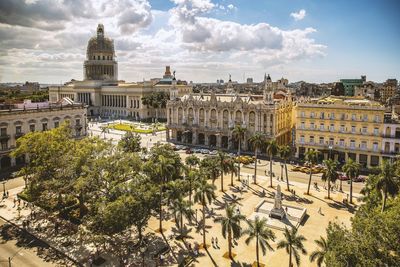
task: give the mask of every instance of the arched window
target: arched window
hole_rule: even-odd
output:
[[[100,56],[98,54],[98,60],[100,60]]]
[[[105,56],[103,54],[103,60],[105,60]]]

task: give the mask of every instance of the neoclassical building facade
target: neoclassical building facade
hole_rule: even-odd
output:
[[[142,104],[142,98],[153,93],[163,92],[169,94],[172,87],[178,90],[178,95],[183,95],[192,92],[192,86],[183,81],[176,80],[174,75],[171,74],[170,67],[167,65],[163,78],[140,82],[127,82],[118,80],[118,66],[115,53],[113,40],[105,36],[103,25],[99,24],[97,31],[97,35],[89,40],[87,48],[87,54],[83,69],[84,73],[84,81],[79,81],[73,80],[61,86],[53,86],[49,88],[49,100],[54,103],[65,97],[67,97],[77,102],[88,104],[88,117],[129,117],[137,120],[150,118],[155,116],[154,108]],[[157,110],[157,117],[166,119],[166,112],[164,107]]]
[[[232,149],[238,146],[232,135],[233,129],[236,125],[241,125],[247,129],[242,146],[242,150],[251,150],[248,139],[257,132],[264,134],[267,139],[275,139],[280,144],[288,144],[291,138],[292,120],[292,111],[293,103],[290,93],[282,96],[283,91],[279,96],[271,87],[272,83],[269,77],[265,80],[264,95],[240,95],[234,92],[230,94],[205,94],[201,93],[197,94],[189,94],[182,97],[177,97],[172,92],[171,99],[167,104],[168,117],[167,120],[167,140],[177,143],[211,147],[221,149]]]

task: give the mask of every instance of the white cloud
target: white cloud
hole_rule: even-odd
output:
[[[238,8],[236,7],[232,4],[230,4],[226,7],[230,10],[235,10]]]
[[[82,78],[82,67],[89,38],[94,36],[98,22],[104,24],[106,35],[114,39],[119,67],[120,78],[132,81],[161,76],[165,65],[170,65],[177,70],[177,78],[199,81],[208,81],[226,77],[227,72],[241,77],[244,72],[262,76],[266,68],[275,68],[279,66],[292,65],[295,61],[323,55],[326,47],[318,43],[310,37],[316,30],[311,28],[302,29],[284,30],[266,23],[244,24],[216,18],[221,10],[221,5],[213,3],[209,0],[170,0],[176,5],[168,11],[153,10],[148,0],[114,0],[86,1],[88,8],[82,5],[80,13],[67,12],[57,20],[55,15],[52,20],[40,20],[43,11],[58,15],[59,10],[71,10],[75,5],[65,6],[64,2],[72,3],[80,0],[58,0],[61,6],[54,4],[50,11],[35,9],[25,5],[15,18],[0,18],[0,71],[2,81],[16,81],[35,80],[47,82],[56,82]],[[34,4],[51,0],[36,0]],[[47,23],[46,27],[42,27],[40,23]],[[225,6],[225,11],[233,9]]]
[[[304,18],[306,15],[306,11],[303,9],[299,10],[301,11],[291,13],[290,16],[294,18],[296,22],[297,21],[304,19]]]

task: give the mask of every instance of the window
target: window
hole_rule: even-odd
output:
[[[305,112],[303,111],[300,112],[300,117],[303,118],[305,117]]]
[[[367,142],[366,141],[362,141],[360,146],[362,150],[363,149],[367,149]]]
[[[47,123],[42,123],[42,131],[47,131]]]
[[[320,130],[323,131],[324,131],[324,124],[322,122],[320,125]]]
[[[20,126],[16,126],[16,134],[21,134],[22,130],[22,127]]]
[[[350,148],[353,148],[354,150],[355,146],[355,140],[350,140]]]
[[[305,129],[305,122],[301,122],[300,129]]]
[[[375,122],[380,122],[380,116],[379,115],[375,115]]]
[[[300,143],[304,143],[305,141],[304,135],[301,135],[300,138]]]
[[[322,119],[324,119],[325,115],[324,117],[324,112],[321,112],[320,117]]]
[[[6,141],[2,141],[1,144],[1,150],[7,150],[8,148],[8,142]]]
[[[340,127],[340,132],[343,132],[341,133],[345,132],[345,127],[346,126],[342,125]]]
[[[59,121],[55,121],[54,123],[54,127],[57,128],[59,127]]]
[[[103,60],[105,60],[105,56],[103,56]]]
[[[0,135],[3,136],[7,135],[7,128],[1,128],[0,131]]]
[[[356,126],[351,126],[351,131],[352,133],[356,133]]]
[[[323,145],[324,143],[324,137],[319,137],[319,144]]]
[[[98,56],[98,60],[100,60],[100,56]]]
[[[378,151],[378,144],[379,143],[375,142],[373,144],[373,149],[374,151]]]
[[[314,136],[310,136],[310,143],[313,144],[314,142]]]
[[[35,132],[35,126],[36,125],[32,124],[29,126],[30,132]]]
[[[379,128],[374,128],[374,135],[378,136],[379,134]]]
[[[363,114],[363,121],[368,121],[368,114]]]
[[[333,146],[334,144],[334,138],[330,138],[329,141],[329,146]]]
[[[310,128],[311,130],[315,129],[315,125],[312,121],[310,124]]]
[[[363,134],[367,134],[367,127],[362,127],[362,132]]]
[[[344,147],[345,146],[345,142],[344,139],[340,139],[339,142],[339,146]]]
[[[341,114],[341,118],[340,116],[341,120],[345,120],[346,116],[345,118],[345,114]]]
[[[80,119],[76,119],[76,125],[80,125]]]
[[[330,131],[333,132],[334,130],[334,124],[330,124]]]
[[[354,122],[356,119],[356,114],[352,114],[351,120],[352,119]]]
[[[315,113],[313,112],[311,112],[310,115],[311,118],[314,118],[315,117]]]

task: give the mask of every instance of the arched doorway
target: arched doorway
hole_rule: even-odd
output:
[[[229,140],[228,136],[222,136],[221,140],[221,144],[222,148],[228,149],[226,148],[228,148],[228,144]]]
[[[214,147],[216,147],[217,143],[217,139],[216,135],[210,135],[209,138],[209,146]]]
[[[205,135],[203,133],[199,133],[198,136],[198,144],[200,145],[204,145],[205,143]]]
[[[184,134],[184,138],[183,142],[186,143],[191,144],[193,139],[193,135],[191,131],[185,131]]]
[[[177,131],[177,140],[178,142],[182,142],[182,132],[181,131]]]
[[[8,156],[3,156],[0,161],[1,170],[2,169],[3,169],[11,167],[11,158]]]

